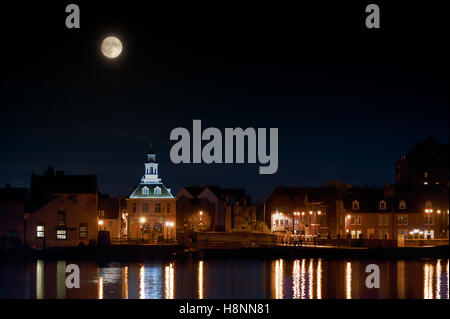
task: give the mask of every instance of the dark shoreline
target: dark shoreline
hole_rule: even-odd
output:
[[[138,261],[190,259],[263,259],[267,260],[277,258],[293,259],[298,258],[350,259],[409,259],[432,258],[449,258],[449,246],[386,248],[353,248],[315,247],[301,247],[283,246],[256,248],[212,249],[191,249],[177,245],[153,245],[143,246],[121,245],[108,247],[90,247],[56,248],[41,250],[25,249],[11,250],[0,252],[0,261],[7,260],[34,260],[38,259],[55,260],[99,261],[103,262],[114,261]]]

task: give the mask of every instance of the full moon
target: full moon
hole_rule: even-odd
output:
[[[122,44],[120,40],[116,37],[112,36],[109,36],[104,39],[101,45],[101,50],[105,57],[112,59],[116,58],[117,57],[121,54],[122,50]]]

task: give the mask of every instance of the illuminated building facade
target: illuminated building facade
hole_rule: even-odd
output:
[[[283,234],[291,234],[307,236],[318,236],[327,237],[334,229],[336,202],[338,189],[330,187],[284,187],[278,186],[268,199],[266,203],[266,221],[274,233]]]
[[[151,148],[147,154],[147,159],[144,165],[144,174],[138,187],[135,189],[127,200],[127,205],[128,221],[127,225],[128,231],[128,239],[132,240],[134,239],[148,241],[174,241],[176,237],[176,199],[171,195],[171,190],[164,185],[159,177],[159,169],[156,160],[156,154]]]
[[[384,188],[359,188],[351,189],[342,199],[343,208],[339,213],[339,234],[345,237],[349,236],[354,239],[399,239],[399,235],[405,239],[448,239],[449,217],[449,210],[448,189],[444,185],[438,186],[388,185]]]
[[[53,167],[49,167],[42,176],[33,174],[31,178],[30,201],[25,227],[25,243],[33,248],[52,247],[75,247],[81,244],[86,245],[97,240],[97,222],[98,196],[97,179],[95,175],[65,175],[63,171],[54,171]]]

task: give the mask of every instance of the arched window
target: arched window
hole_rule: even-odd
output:
[[[379,209],[384,210],[386,209],[386,202],[383,200],[379,202]]]
[[[406,202],[403,200],[402,199],[399,203],[399,208],[403,210],[406,209]]]
[[[359,201],[355,200],[352,202],[352,209],[359,209],[360,205],[359,207]]]
[[[157,195],[161,195],[161,188],[157,186],[157,187],[154,188],[154,194]]]
[[[149,188],[146,186],[142,188],[142,195],[149,195]]]

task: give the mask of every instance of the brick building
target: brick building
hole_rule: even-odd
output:
[[[334,235],[336,231],[336,216],[339,198],[339,187],[285,187],[279,186],[273,192],[266,202],[266,222],[274,233],[280,233],[296,234],[308,236],[315,236],[319,235],[325,237],[329,235]]]
[[[97,179],[95,175],[65,175],[63,171],[54,171],[53,167],[49,167],[42,175],[32,174],[31,179],[29,216],[26,221],[26,244],[32,247],[40,248],[45,247],[64,247],[77,246],[81,244],[86,245],[97,240],[97,224],[98,198]]]
[[[398,239],[401,234],[406,239],[417,239],[430,237],[431,239],[448,238],[448,189],[444,187],[427,188],[402,185],[388,185],[383,188],[367,188],[359,187],[349,189],[347,193],[342,196],[342,205],[338,215],[339,223],[339,235],[353,238],[372,239]]]

